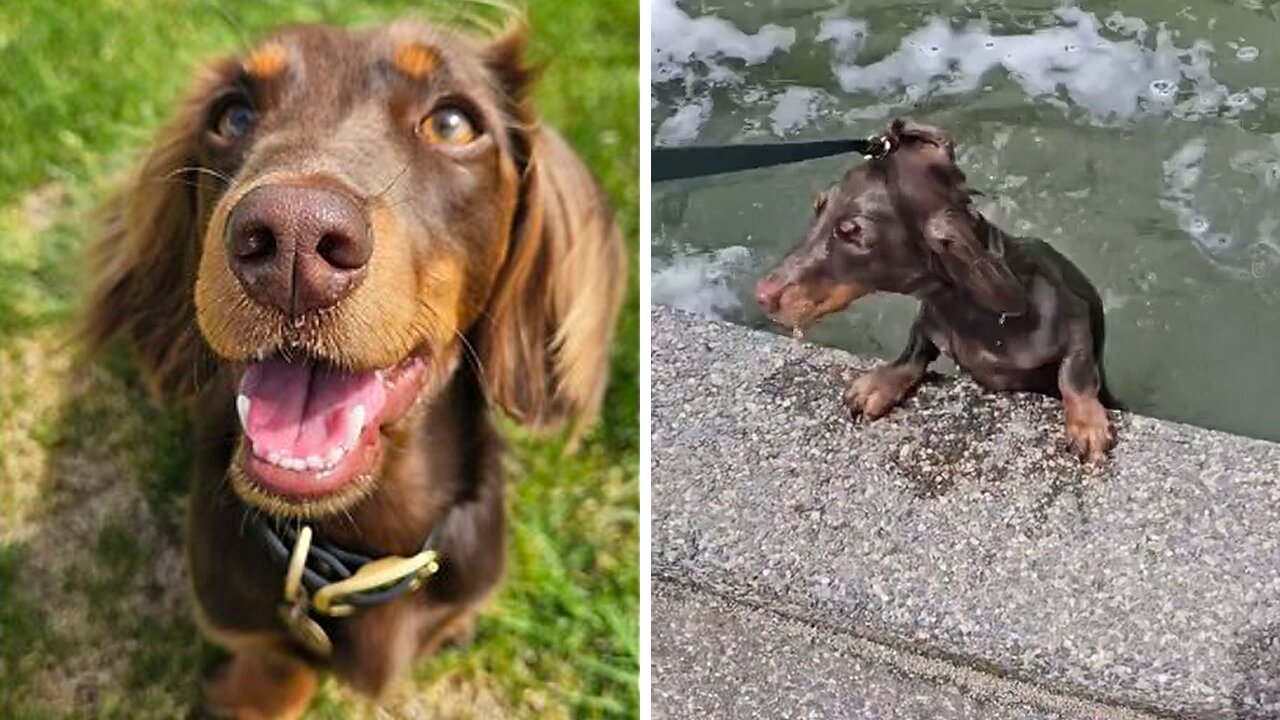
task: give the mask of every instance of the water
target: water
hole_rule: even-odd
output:
[[[869,135],[895,115],[909,115],[945,128],[957,142],[959,161],[974,186],[986,193],[979,207],[1008,231],[1046,239],[1078,264],[1096,284],[1107,306],[1107,375],[1118,397],[1138,412],[1280,441],[1280,3],[1272,0],[1098,3],[951,3],[755,1],[706,3],[654,0],[653,141],[666,145]],[[801,237],[814,193],[834,183],[852,159],[833,158],[724,176],[657,184],[653,194],[654,301],[757,327],[769,326],[752,300],[753,283]],[[892,358],[904,343],[915,302],[903,297],[872,297],[810,329],[807,338],[867,355]]]

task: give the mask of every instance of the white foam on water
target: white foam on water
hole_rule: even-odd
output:
[[[781,137],[800,129],[816,118],[823,104],[829,97],[825,92],[812,88],[796,86],[791,86],[777,96],[776,104],[770,115],[771,129],[774,134]]]
[[[709,96],[689,100],[677,106],[675,112],[662,121],[655,134],[655,144],[664,146],[686,144],[696,139],[702,125],[711,115],[713,104]]]
[[[1150,26],[1143,18],[1125,16],[1118,11],[1113,11],[1104,21],[1105,27],[1114,32],[1134,38],[1140,41],[1145,41]]]
[[[796,35],[793,29],[770,24],[762,26],[756,34],[744,33],[727,20],[713,16],[691,17],[677,6],[674,0],[654,0],[651,7],[652,29],[652,78],[654,83],[683,78],[691,65],[699,63],[713,69],[722,59],[736,58],[750,65],[762,63],[776,52],[788,50],[794,42]]]
[[[655,257],[651,285],[653,302],[673,307],[705,317],[727,319],[742,306],[737,294],[729,285],[735,275],[751,270],[751,252],[745,246],[732,246],[704,252],[688,250],[665,262]]]
[[[829,42],[833,47],[835,56],[841,60],[852,61],[861,50],[865,43],[868,31],[868,25],[865,21],[844,17],[829,17],[821,18],[818,34],[814,37],[815,42]]]
[[[1022,34],[993,34],[987,23],[975,20],[959,28],[949,18],[935,17],[905,37],[895,51],[875,62],[860,66],[836,54],[833,69],[842,88],[849,92],[872,92],[882,95],[897,94],[898,103],[916,103],[932,95],[960,94],[978,90],[992,72],[1001,69],[1031,97],[1061,104],[1062,95],[1100,121],[1125,120],[1152,114],[1194,119],[1205,116],[1232,117],[1257,106],[1266,97],[1263,87],[1234,92],[1211,76],[1213,46],[1200,39],[1178,48],[1171,31],[1162,24],[1155,28],[1153,46],[1145,41],[1152,30],[1145,21],[1114,13],[1101,23],[1096,15],[1071,6],[1055,11],[1061,24]],[[841,34],[850,43],[867,30],[852,26],[826,26],[822,32],[840,48]],[[1102,34],[1103,28],[1124,37],[1115,40]]]
[[[651,59],[653,85],[677,81],[683,83],[683,98],[674,101],[674,112],[660,124],[654,139],[662,144],[692,143],[711,114],[710,88],[742,84],[742,76],[729,63],[749,66],[764,63],[777,53],[788,51],[796,39],[796,30],[772,24],[763,25],[756,33],[744,32],[725,19],[709,15],[693,18],[677,6],[674,0],[654,0],[651,9],[653,45]]]

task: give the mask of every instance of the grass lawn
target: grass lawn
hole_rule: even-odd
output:
[[[188,457],[185,419],[148,403],[136,370],[119,350],[93,368],[75,367],[65,342],[80,290],[79,252],[94,229],[90,213],[115,175],[137,161],[201,58],[244,47],[277,23],[301,21],[370,22],[428,10],[426,3],[397,1],[51,0],[0,3],[0,381],[0,718],[85,717],[173,718],[184,715],[216,653],[200,641],[189,617],[179,533]],[[313,717],[611,717],[638,714],[638,293],[634,263],[604,421],[578,455],[563,458],[558,440],[538,440],[512,428],[509,578],[482,619],[473,646],[421,663],[411,683],[380,709],[370,706],[328,680],[313,707]],[[638,209],[638,8],[635,0],[535,1],[529,9],[536,57],[550,61],[537,95],[545,118],[569,138],[609,190],[635,257]],[[458,12],[459,2],[441,2],[436,15]],[[465,12],[484,12],[478,1]]]

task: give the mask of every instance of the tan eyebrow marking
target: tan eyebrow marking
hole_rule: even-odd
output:
[[[410,43],[399,46],[396,50],[393,57],[394,67],[401,73],[412,79],[422,79],[435,70],[439,63],[439,53],[434,47],[421,43]]]
[[[272,78],[280,74],[284,69],[286,62],[286,56],[285,49],[277,43],[268,43],[252,52],[244,62],[245,71],[253,77],[264,80]]]

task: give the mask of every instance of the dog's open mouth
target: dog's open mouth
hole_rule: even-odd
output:
[[[238,460],[246,480],[271,497],[287,502],[306,503],[342,493],[358,480],[369,480],[381,457],[381,428],[400,419],[412,406],[427,378],[427,361],[417,353],[394,367],[364,372],[346,371],[312,358],[287,361],[278,357],[249,364],[242,377],[236,403],[244,437]]]

